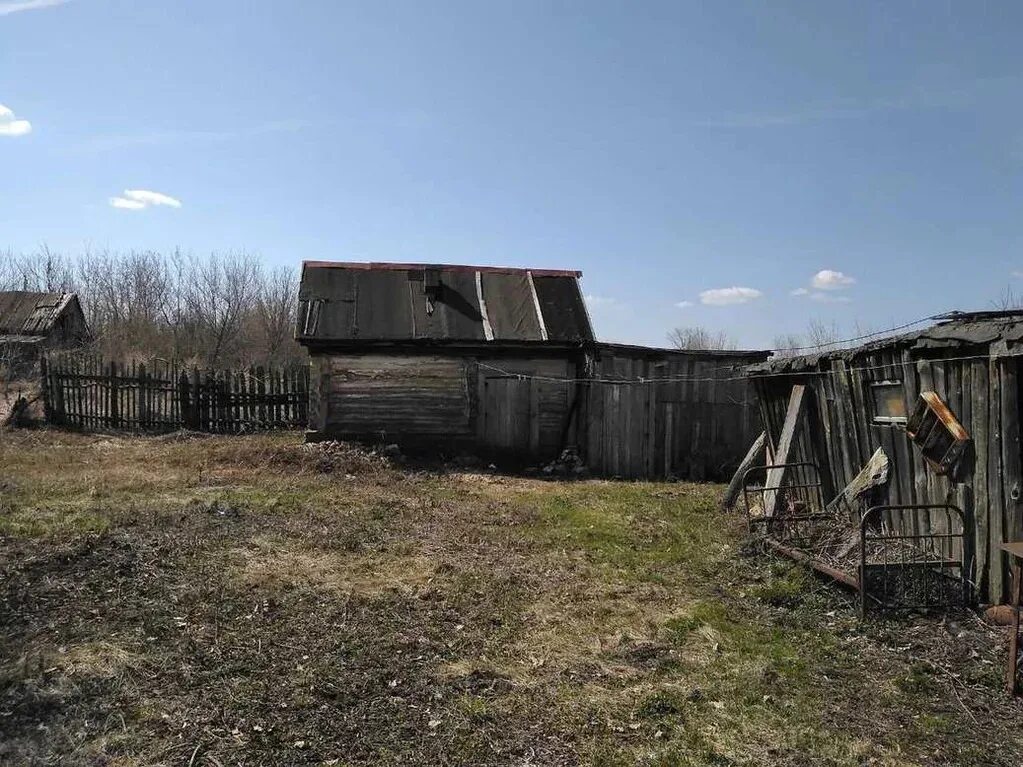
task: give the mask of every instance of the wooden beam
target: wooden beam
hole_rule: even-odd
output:
[[[532,297],[541,335],[541,340],[548,341],[548,334],[543,313],[535,286],[532,271],[527,271],[527,280]]]
[[[883,448],[879,447],[868,462],[838,496],[828,504],[827,511],[834,514],[843,506],[851,522],[858,526],[860,521],[859,514],[852,514],[857,508],[855,502],[869,491],[887,483],[889,479],[890,467],[889,459]]]
[[[734,474],[722,499],[720,506],[722,511],[728,511],[733,507],[742,489],[742,481],[746,471],[756,463],[758,457],[762,456],[767,437],[766,432],[762,432],[750,448]]]
[[[826,400],[820,396],[820,390],[811,388],[807,393],[809,400],[806,416],[807,432],[811,454],[811,458],[817,465],[823,503],[828,504],[835,498],[836,492],[833,469],[829,453],[829,442],[826,427],[826,413],[822,412],[826,405]],[[810,471],[804,471],[801,475],[809,477]]]
[[[480,271],[475,271],[475,281],[478,303],[481,316],[485,339],[488,341],[494,341],[494,336],[490,321],[486,303],[483,293],[481,275]],[[414,311],[413,313],[413,323],[414,321]]]
[[[782,430],[775,453],[774,463],[783,464],[788,462],[790,454],[795,443],[799,425],[804,414],[805,396],[806,386],[801,384],[794,384],[792,389]],[[785,473],[785,468],[768,469],[765,486],[769,488],[779,488],[783,484]],[[771,489],[764,492],[764,515],[773,516],[777,504],[778,494],[777,489]]]

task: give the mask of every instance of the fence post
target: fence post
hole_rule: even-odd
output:
[[[148,429],[149,423],[149,403],[148,396],[146,366],[140,362],[138,369],[139,414],[139,424],[140,430],[144,431]]]
[[[118,371],[116,362],[112,361],[109,364],[109,404],[108,419],[110,428],[115,429],[120,429],[119,396],[119,388]]]
[[[184,427],[194,429],[193,420],[193,404],[190,399],[190,387],[187,373],[183,370],[178,378],[179,406],[180,418]]]
[[[43,403],[44,417],[47,422],[52,422],[52,416],[49,389],[49,380],[47,358],[46,354],[41,354],[39,363],[40,375],[40,389]]]
[[[55,421],[59,424],[64,424],[66,416],[64,389],[63,366],[58,358],[55,372],[51,367],[50,372],[50,376],[55,388],[54,397],[55,403]]]

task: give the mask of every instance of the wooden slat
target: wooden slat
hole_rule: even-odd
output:
[[[1003,540],[1003,475],[1001,443],[1002,435],[1002,379],[998,360],[992,356],[989,362],[989,435],[992,448],[989,452],[988,475],[988,499],[989,505],[988,526],[989,576],[989,599],[994,603],[1002,602],[1005,595],[1004,564],[1000,546]]]
[[[985,361],[975,360],[970,363],[972,371],[972,419],[969,428],[975,453],[973,485],[973,518],[976,564],[974,576],[979,592],[983,594],[989,593],[989,546],[988,529],[990,508],[987,479],[990,462],[990,444],[988,432],[989,409],[988,402],[989,389],[988,374],[988,365]]]
[[[781,433],[776,450],[774,463],[781,464],[790,462],[790,453],[803,418],[806,386],[796,383],[792,388]],[[765,487],[779,488],[783,483],[785,474],[785,468],[768,469]],[[777,490],[769,490],[764,493],[764,513],[769,516],[774,514],[776,508],[778,495]]]

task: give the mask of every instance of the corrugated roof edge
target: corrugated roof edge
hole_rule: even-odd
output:
[[[432,269],[447,271],[457,271],[508,274],[523,274],[530,273],[536,276],[567,277],[578,278],[582,277],[582,272],[575,270],[543,269],[508,267],[480,266],[453,264],[419,263],[362,262],[307,261],[303,261],[303,269],[308,268],[339,268],[356,270],[397,271]]]

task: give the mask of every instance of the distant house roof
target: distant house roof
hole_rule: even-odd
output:
[[[474,342],[544,342],[559,344],[593,341],[593,333],[578,282],[581,272],[572,271],[430,264],[310,262],[304,262],[299,296],[300,308],[295,338],[304,343],[395,341]]]
[[[0,336],[20,336],[45,337],[53,328],[64,311],[73,304],[81,312],[75,293],[56,293],[21,291],[0,292]]]

